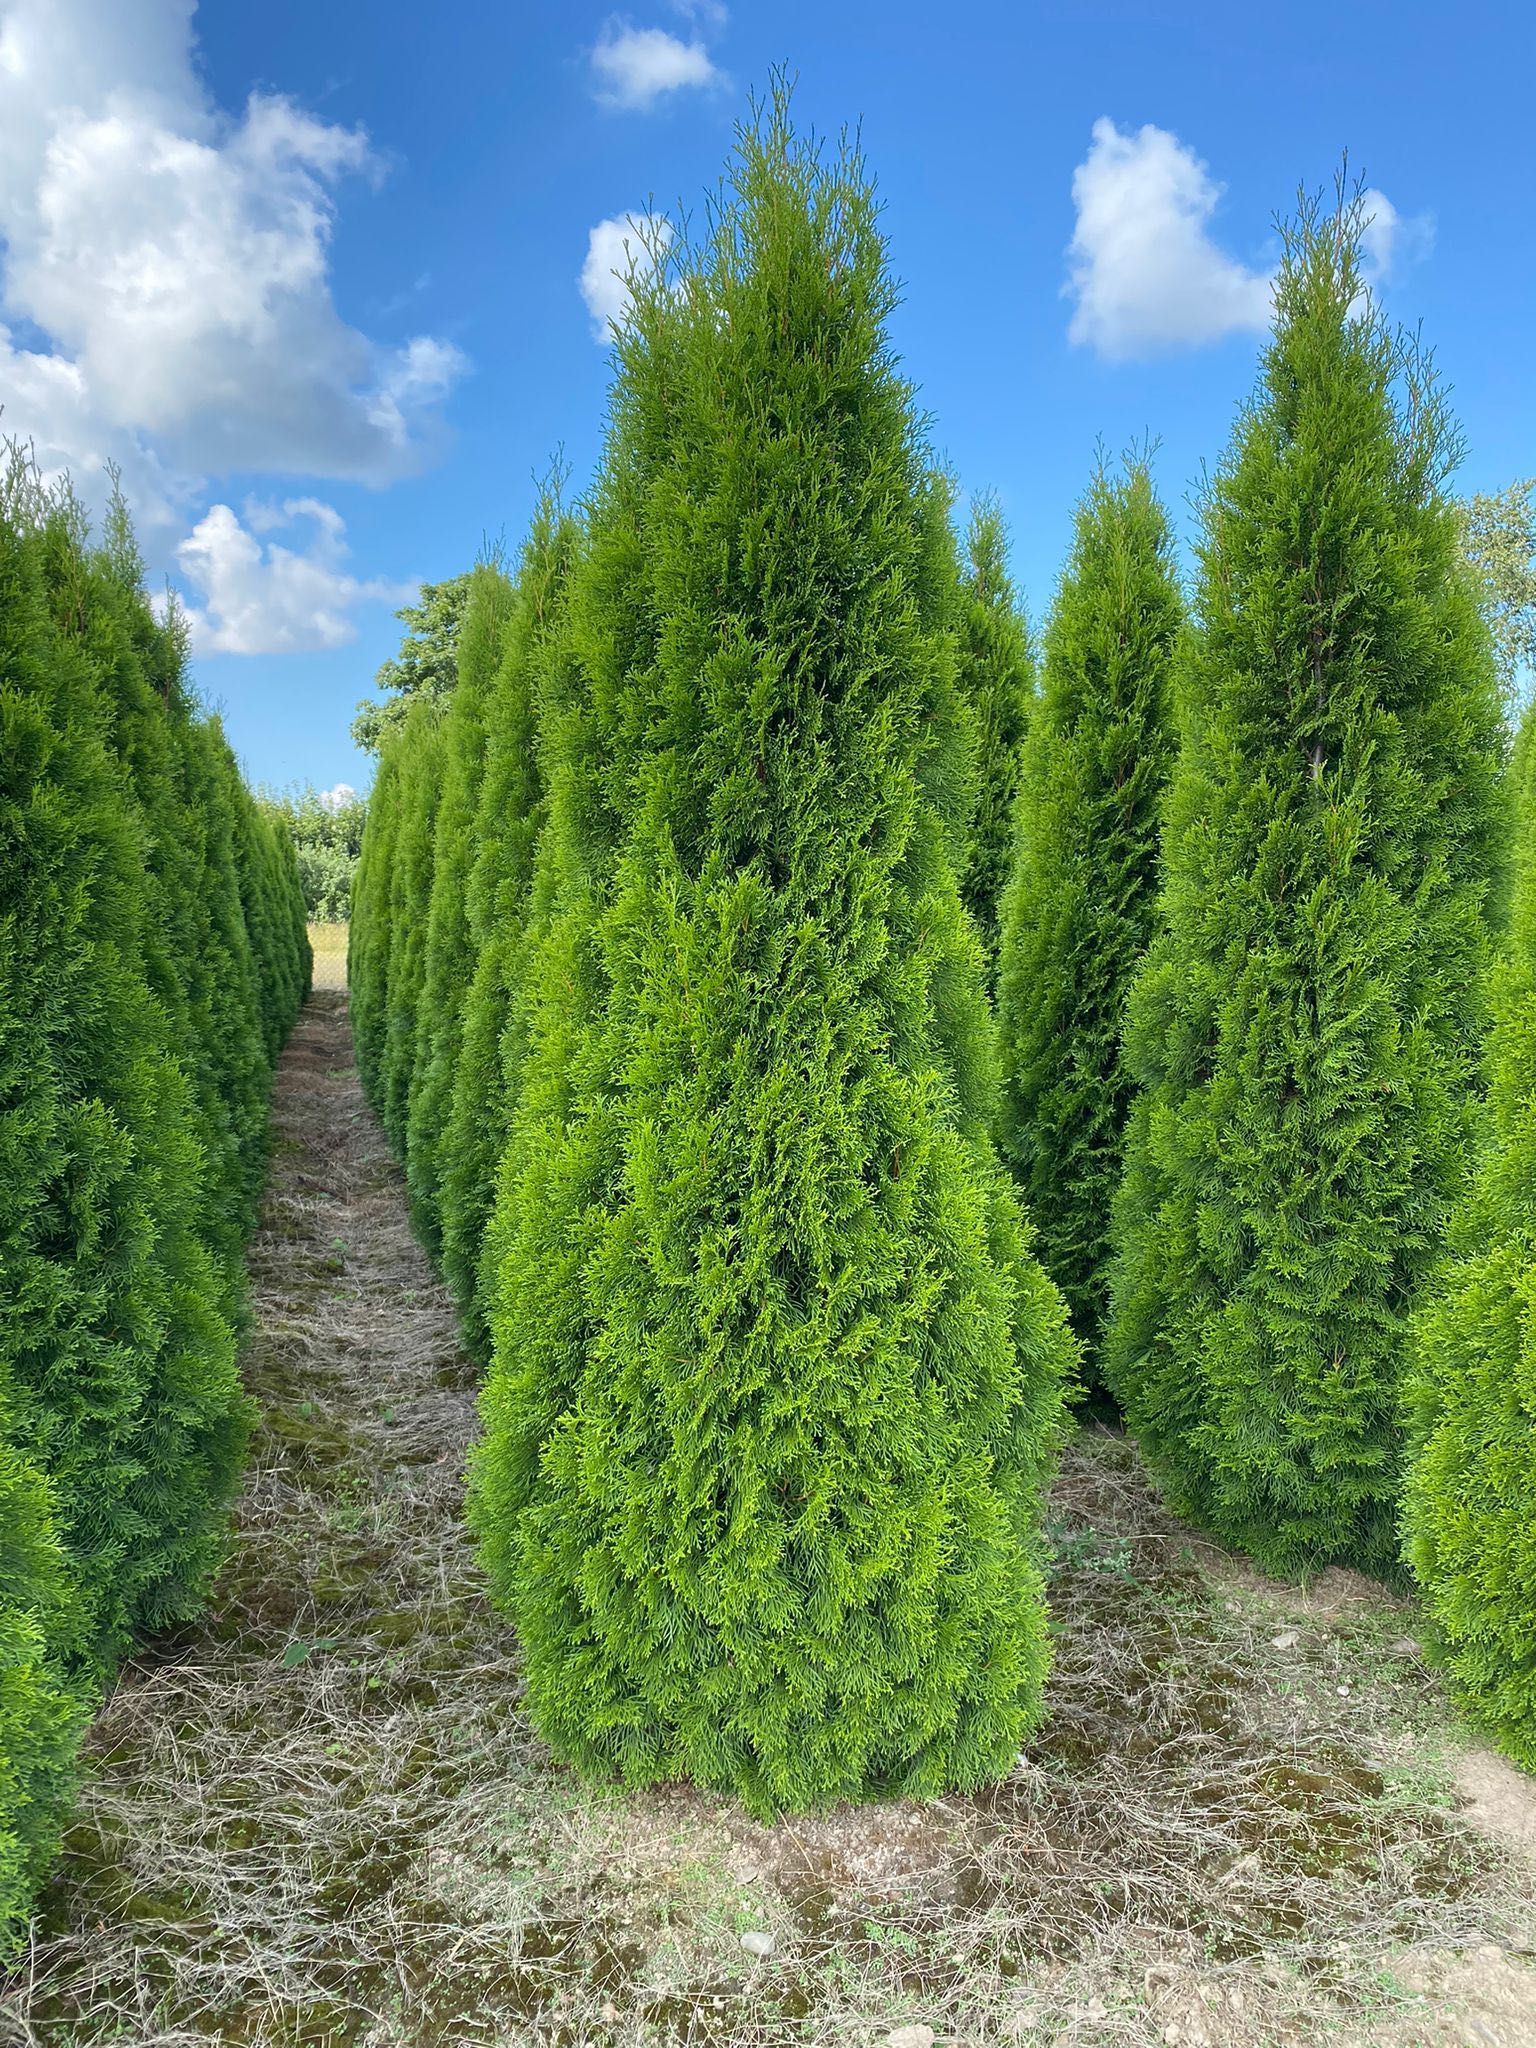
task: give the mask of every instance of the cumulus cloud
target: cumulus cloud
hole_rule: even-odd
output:
[[[1111,359],[1125,359],[1213,341],[1229,333],[1262,329],[1270,315],[1272,276],[1229,255],[1213,239],[1208,229],[1222,192],[1203,162],[1172,133],[1149,124],[1134,133],[1120,131],[1112,120],[1101,118],[1094,125],[1089,153],[1072,177],[1076,224],[1069,250],[1069,293],[1075,300],[1069,336]]]
[[[199,654],[269,654],[338,648],[356,639],[355,608],[368,602],[398,606],[414,597],[416,585],[357,579],[348,571],[344,523],[333,507],[307,496],[273,504],[248,500],[243,523],[229,504],[215,503],[176,549],[177,561],[187,582],[203,595],[204,603],[187,608],[193,648]],[[288,531],[301,521],[312,528],[307,545],[298,549],[261,536]]]
[[[378,176],[378,164],[362,131],[319,121],[279,95],[254,93],[236,118],[212,106],[193,71],[189,0],[9,0],[0,27],[0,233],[6,248],[1,304],[12,325],[24,320],[46,342],[49,360],[76,376],[83,457],[110,440],[119,452],[148,437],[167,468],[208,472],[238,468],[383,482],[418,465],[442,398],[464,365],[450,343],[422,336],[395,347],[376,343],[341,319],[329,287],[329,245],[340,181]],[[30,364],[7,429],[32,433],[24,397],[48,373]],[[60,419],[56,403],[42,423],[51,435]]]
[[[333,813],[340,811],[357,800],[357,791],[353,786],[345,782],[340,782],[332,787],[319,793],[318,801],[323,808]]]
[[[646,112],[663,96],[685,89],[711,87],[723,82],[702,40],[685,41],[661,28],[637,28],[618,19],[608,22],[590,55],[595,95],[603,105]],[[705,18],[719,19],[711,9]]]
[[[336,646],[355,637],[355,607],[402,593],[351,574],[340,515],[315,498],[248,507],[244,523],[222,502],[188,525],[210,494],[207,479],[240,470],[382,484],[417,469],[433,449],[444,401],[466,366],[454,345],[430,334],[382,344],[345,322],[330,286],[330,242],[343,181],[377,182],[381,168],[363,131],[317,119],[280,94],[256,93],[232,116],[212,103],[194,67],[193,0],[2,0],[0,33],[0,432],[30,444],[45,476],[69,472],[87,505],[101,505],[109,470],[118,472],[151,559],[174,560],[203,599],[188,614],[199,650],[249,653]],[[311,529],[302,546],[258,538],[299,520]]]
[[[612,326],[623,325],[631,300],[630,279],[654,275],[658,259],[674,238],[671,223],[661,216],[628,213],[598,222],[589,232],[588,250],[579,278],[580,291],[592,317],[594,334],[600,340],[606,340]]]
[[[1111,360],[1144,357],[1267,327],[1272,305],[1274,270],[1250,266],[1220,246],[1210,230],[1224,188],[1213,179],[1206,164],[1173,134],[1151,124],[1123,133],[1110,118],[1094,123],[1089,153],[1073,174],[1076,225],[1069,249],[1068,295],[1075,299],[1069,337]],[[1368,285],[1381,285],[1428,251],[1434,234],[1430,217],[1404,218],[1378,189],[1362,192],[1362,268]]]
[[[1362,267],[1370,284],[1388,283],[1430,252],[1434,237],[1434,219],[1430,215],[1402,216],[1384,194],[1374,187],[1362,191],[1360,198],[1362,222],[1361,247]]]

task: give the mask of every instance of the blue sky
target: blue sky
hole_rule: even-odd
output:
[[[561,448],[580,486],[600,446],[608,366],[580,280],[598,229],[596,275],[627,214],[693,207],[718,176],[749,93],[780,63],[798,75],[797,116],[825,132],[860,122],[904,295],[895,338],[963,490],[996,489],[1012,527],[1015,572],[1034,617],[1045,610],[1095,443],[1156,437],[1158,480],[1187,533],[1189,492],[1251,384],[1279,211],[1348,161],[1379,197],[1375,254],[1383,303],[1433,345],[1467,434],[1466,488],[1493,487],[1536,470],[1536,124],[1530,119],[1536,13],[1524,0],[1434,10],[1417,0],[1340,0],[1272,8],[1058,0],[1052,5],[711,4],[451,6],[438,18],[393,0],[264,0],[0,0],[0,421],[99,503],[108,461],[120,465],[155,579],[176,582],[193,613],[196,673],[255,780],[367,781],[347,731],[355,702],[399,636],[391,611],[417,583],[465,568],[488,541],[519,542],[538,475]]]

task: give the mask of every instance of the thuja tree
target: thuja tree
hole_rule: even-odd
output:
[[[262,987],[243,898],[232,785],[239,783],[217,724],[199,719],[180,729],[185,829],[195,856],[197,891],[192,904],[193,946],[188,958],[196,991],[195,1012],[203,1032],[198,1055],[209,1063],[234,1141],[233,1179],[227,1194],[241,1239],[252,1224],[265,1171],[267,1094],[270,1070],[262,1012]]]
[[[59,584],[47,565],[62,547],[81,545],[70,507],[43,499],[26,471],[13,471],[0,512],[0,674],[4,674],[0,864],[7,882],[0,918],[0,1074],[0,1403],[15,1450],[46,1478],[67,1574],[56,1651],[74,1672],[100,1674],[135,1635],[194,1611],[222,1547],[224,1511],[237,1474],[245,1423],[225,1291],[203,1237],[207,1199],[196,1115],[163,1009],[150,990],[146,967],[146,841],[129,777],[102,739],[112,721],[85,639],[49,617]]]
[[[468,942],[473,963],[452,1087],[441,1194],[443,1271],[457,1300],[467,1347],[482,1363],[489,1354],[488,1291],[494,1280],[483,1277],[485,1238],[499,1164],[507,1146],[526,1036],[525,962],[534,937],[531,909],[535,859],[545,808],[542,750],[556,731],[551,682],[558,662],[552,650],[579,529],[559,505],[558,479],[541,497],[517,573],[516,598],[487,706],[484,772],[472,832],[473,853],[465,897]]]
[[[1406,1546],[1455,1684],[1471,1711],[1518,1762],[1536,1770],[1536,1298],[1536,707],[1527,711],[1516,753],[1517,861],[1514,916],[1509,944],[1495,975],[1485,1144],[1476,1183],[1453,1225],[1450,1259],[1418,1321],[1408,1387],[1411,1454],[1405,1487],[1403,1523]]]
[[[996,972],[1001,897],[1011,865],[1014,806],[1020,778],[1022,750],[1034,700],[1035,676],[1028,631],[1007,572],[1007,535],[1000,510],[993,499],[980,499],[974,507],[967,532],[957,625],[958,678],[972,711],[975,764],[974,808],[962,869],[962,893],[983,940],[990,972]]]
[[[1491,897],[1505,853],[1501,720],[1492,658],[1443,482],[1455,450],[1443,406],[1421,361],[1385,331],[1359,273],[1359,209],[1343,203],[1333,216],[1307,212],[1288,237],[1261,381],[1205,502],[1196,630],[1180,676],[1181,751],[1170,788],[1160,926],[1131,998],[1125,1052],[1139,1086],[1117,1219],[1119,1256],[1105,1369],[1175,1505],[1282,1571],[1340,1558],[1377,1568],[1393,1557],[1400,1456],[1399,1383],[1408,1327],[1464,1170],[1475,1107]]]
[[[1091,1373],[1107,1305],[1110,1212],[1119,1177],[1131,1086],[1120,1065],[1122,1015],[1127,993],[1150,937],[1158,876],[1159,807],[1172,758],[1171,667],[1183,618],[1169,529],[1144,461],[1132,459],[1118,477],[1099,469],[1078,509],[1073,546],[1046,633],[1041,696],[1023,752],[1012,870],[1003,903],[998,1009],[1003,1068],[1002,1146],[1038,1228],[1041,1257],[1065,1295]]]
[[[440,1193],[443,1148],[462,1045],[465,1001],[476,963],[466,898],[476,847],[476,822],[486,754],[486,713],[514,603],[513,585],[498,566],[485,562],[475,569],[457,643],[458,680],[442,719],[442,792],[436,816],[432,876],[426,923],[424,965],[406,1143],[412,1215],[418,1234],[435,1257],[441,1252]]]
[[[352,889],[347,972],[350,1019],[360,1082],[376,1111],[382,1104],[382,1066],[387,1014],[389,939],[389,895],[399,823],[399,782],[402,763],[402,736],[396,731],[386,739],[370,797]]]
[[[443,760],[443,700],[422,696],[405,716],[400,737],[401,760],[397,794],[399,819],[388,882],[388,946],[384,1030],[381,1060],[381,1117],[396,1152],[405,1157],[426,966],[427,934],[435,853],[436,816],[441,793]]]
[[[928,800],[959,737],[952,641],[953,564],[910,403],[884,333],[892,296],[870,188],[856,158],[823,159],[792,136],[781,100],[742,137],[712,239],[676,283],[652,285],[622,350],[617,413],[659,423],[667,441],[639,509],[638,547],[598,516],[571,608],[594,669],[584,676],[619,838],[612,889],[597,900],[604,1006],[571,1029],[565,1114],[524,1166],[523,1231],[508,1240],[474,1506],[495,1588],[517,1616],[536,1721],[562,1756],[639,1781],[677,1777],[734,1789],[760,1812],[879,1792],[931,1793],[1005,1772],[1038,1714],[1046,1653],[1037,1536],[1038,1498],[1071,1346],[1060,1298],[1027,1252],[1020,1214],[989,1137],[995,1083],[980,954],[958,892],[948,819]],[[558,989],[570,934],[551,929]]]
[[[145,974],[194,1097],[197,1136],[204,1158],[201,1233],[215,1250],[234,1294],[242,1282],[242,1248],[265,1164],[266,1099],[271,1066],[307,983],[307,944],[298,897],[277,872],[284,858],[271,832],[255,822],[254,807],[217,721],[203,717],[185,681],[185,645],[177,619],[156,620],[142,588],[142,567],[121,505],[113,507],[103,547],[88,550],[62,519],[49,522],[43,534],[49,604],[59,633],[80,644],[94,672],[105,737],[124,774],[142,826],[144,903],[141,933]]]

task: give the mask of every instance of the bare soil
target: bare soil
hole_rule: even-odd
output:
[[[1087,1431],[1071,1445],[1053,1501],[1055,1660],[1050,1720],[1004,1784],[974,1798],[856,1808],[759,1827],[727,1801],[672,1787],[637,1796],[585,1785],[553,1763],[522,1716],[515,1640],[487,1601],[461,1518],[462,1462],[474,1428],[474,1391],[445,1296],[409,1233],[401,1178],[357,1089],[342,993],[312,998],[278,1074],[273,1181],[251,1259],[254,1323],[246,1371],[265,1418],[209,1622],[131,1663],[95,1726],[86,1794],[20,1968],[0,1993],[2,2048],[223,2043],[323,2048],[626,2044],[1166,2044],[1166,2048],[1531,2048],[1536,2042],[1536,1867],[1531,1784],[1459,1731],[1422,1651],[1412,1604],[1356,1575],[1328,1572],[1307,1589],[1277,1585],[1186,1531],[1163,1511],[1123,1437]]]

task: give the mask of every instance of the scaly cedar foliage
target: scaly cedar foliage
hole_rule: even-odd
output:
[[[1002,895],[1012,866],[1014,817],[1024,744],[1035,701],[1036,677],[1028,630],[1007,572],[1007,533],[996,501],[984,497],[974,505],[966,536],[957,625],[958,680],[972,710],[976,795],[962,875],[962,894],[981,935],[991,977],[996,973]]]
[[[485,1245],[498,1165],[508,1143],[525,1039],[524,965],[532,939],[530,918],[535,857],[545,809],[541,745],[555,723],[550,697],[565,586],[579,538],[577,522],[560,508],[557,482],[543,491],[517,572],[516,597],[487,708],[484,773],[472,835],[473,853],[465,899],[469,951],[473,962],[452,1089],[441,1198],[443,1271],[458,1303],[466,1346],[483,1365],[490,1350]]]
[[[1418,1321],[1407,1391],[1411,1451],[1404,1490],[1403,1526],[1406,1554],[1420,1583],[1449,1672],[1466,1706],[1517,1762],[1536,1770],[1536,707],[1527,707],[1516,752],[1517,858],[1513,926],[1494,978],[1486,1139],[1476,1183],[1452,1225],[1450,1257]]]
[[[9,1960],[34,1893],[54,1855],[74,1788],[76,1751],[85,1715],[84,1700],[65,1683],[50,1643],[58,1631],[58,1614],[65,1582],[63,1558],[52,1527],[46,1483],[11,1447],[9,1418],[0,1413],[0,1965]]]
[[[442,789],[435,822],[433,865],[413,1076],[410,1088],[405,1151],[412,1215],[417,1234],[433,1258],[441,1257],[440,1184],[443,1167],[441,1155],[461,1053],[465,1003],[476,960],[468,920],[467,893],[475,845],[474,835],[486,755],[486,712],[514,608],[514,587],[499,567],[484,562],[475,568],[457,641],[457,681],[442,716]]]
[[[296,874],[255,814],[221,739],[184,690],[177,630],[155,623],[119,534],[92,550],[76,507],[14,457],[0,493],[0,1029],[0,1692],[0,1927],[20,1908],[62,1820],[73,1740],[86,1703],[133,1641],[197,1612],[220,1555],[248,1420],[235,1360],[236,1280],[226,1260],[226,1205],[246,1200],[242,1185],[222,1186],[205,1141],[205,1106],[191,1077],[200,1055],[172,944],[190,925],[156,841],[166,830],[251,847],[251,883],[270,907],[265,931],[231,930],[229,967],[296,1007],[306,942]],[[201,757],[210,770],[193,785],[182,770]],[[205,886],[206,868],[194,864],[187,885]]]
[[[1475,1119],[1490,919],[1506,852],[1502,725],[1494,665],[1443,481],[1456,452],[1442,401],[1422,359],[1383,329],[1359,272],[1360,208],[1342,202],[1333,216],[1307,209],[1288,237],[1261,380],[1205,501],[1196,626],[1179,678],[1180,753],[1169,791],[1160,926],[1130,1000],[1125,1053],[1138,1088],[1115,1224],[1119,1255],[1104,1369],[1175,1507],[1282,1572],[1340,1559],[1381,1570],[1396,1557],[1401,1378],[1409,1328],[1453,1201],[1462,1190]]]
[[[404,1158],[426,963],[427,931],[434,868],[436,815],[442,787],[444,698],[418,697],[402,721],[398,742],[401,760],[397,797],[399,822],[388,879],[388,951],[384,977],[385,1009],[380,1075],[382,1121],[396,1152]]]
[[[1118,478],[1098,469],[1077,512],[1074,541],[1045,636],[1042,692],[1023,751],[1012,866],[1002,910],[998,1008],[1004,1087],[1001,1145],[1036,1225],[1042,1262],[1065,1294],[1090,1378],[1107,1308],[1110,1213],[1118,1181],[1131,1089],[1119,1061],[1126,994],[1150,938],[1158,879],[1159,808],[1172,760],[1171,669],[1183,617],[1169,528],[1144,461],[1132,458]]]
[[[390,886],[399,826],[399,785],[402,763],[399,729],[387,736],[368,801],[367,817],[353,882],[347,969],[349,1013],[360,1083],[375,1112],[382,1110],[382,1064],[387,1020]]]
[[[637,1783],[680,1776],[736,1791],[760,1814],[878,1793],[934,1793],[1001,1775],[1039,1714],[1046,1653],[1037,1517],[1072,1350],[1061,1300],[1037,1264],[989,1134],[996,1080],[980,950],[960,897],[951,847],[966,820],[943,814],[930,793],[963,786],[948,518],[884,331],[893,298],[869,183],[847,150],[828,162],[792,135],[780,96],[741,139],[710,243],[671,281],[646,285],[621,350],[611,451],[571,596],[582,712],[564,730],[546,835],[573,874],[541,944],[535,1029],[504,1185],[496,1344],[472,1495],[493,1589],[518,1619],[534,1719],[560,1755]]]

